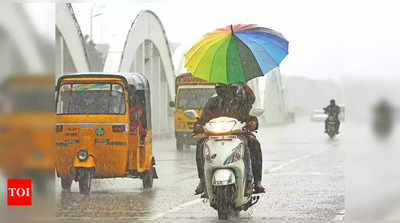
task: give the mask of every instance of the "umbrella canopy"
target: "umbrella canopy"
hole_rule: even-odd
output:
[[[217,29],[213,32],[207,34],[185,54],[185,66],[187,70],[197,77],[213,83],[232,83],[245,82],[257,77],[264,75],[274,68],[278,66],[288,53],[288,41],[279,33],[271,29],[257,26],[252,24],[248,25],[237,24],[239,25],[230,25],[224,28]]]

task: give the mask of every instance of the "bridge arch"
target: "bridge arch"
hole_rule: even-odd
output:
[[[57,3],[56,6],[56,70],[57,77],[58,76],[64,73],[83,72],[89,72],[90,68],[87,51],[85,47],[85,41],[79,25],[77,21],[71,4]]]
[[[171,55],[169,43],[166,36],[164,28],[160,20],[154,12],[148,10],[144,10],[139,13],[132,24],[126,39],[122,54],[119,68],[119,72],[138,72],[144,74],[149,81],[151,90],[153,135],[167,135],[172,133],[173,129],[173,115],[171,110],[168,106],[168,102],[174,100],[175,96],[174,85],[175,73]]]

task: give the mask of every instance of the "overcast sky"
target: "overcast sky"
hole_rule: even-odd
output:
[[[103,13],[93,19],[94,40],[101,42],[109,42],[115,50],[121,49],[131,24],[140,10],[149,9],[155,12],[161,20],[165,28],[168,39],[172,42],[177,42],[187,45],[192,45],[200,39],[202,35],[218,27],[233,23],[253,23],[270,28],[282,33],[289,41],[289,56],[282,62],[281,69],[283,73],[304,75],[384,75],[399,75],[400,67],[398,56],[400,49],[400,31],[398,27],[400,4],[394,1],[337,0],[333,1],[315,0],[292,1],[286,0],[273,1],[265,0],[249,0],[245,1],[231,0],[174,1],[156,0],[136,0],[132,1],[98,1],[94,7],[94,14]],[[91,3],[75,3],[73,5],[84,33],[89,33]]]
[[[93,19],[93,25],[94,41],[99,42],[106,42],[111,44],[113,50],[121,50],[131,24],[140,10],[150,9],[158,15],[164,25],[168,39],[172,42],[177,42],[189,47],[201,38],[204,34],[224,25],[239,23],[253,23],[270,28],[282,33],[289,41],[289,54],[281,65],[282,72],[286,74],[319,76],[354,75],[400,75],[400,66],[398,53],[400,49],[400,30],[397,25],[400,20],[400,2],[395,0],[337,0],[333,1],[313,0],[292,1],[288,0],[249,0],[245,1],[233,0],[204,0],[198,1],[168,0],[146,0],[108,1],[104,0],[94,3],[72,3],[83,33],[88,34],[90,30],[90,11],[94,5],[94,14],[102,13]],[[47,26],[51,24],[52,14],[37,13],[41,10],[30,9],[33,19],[37,25]]]

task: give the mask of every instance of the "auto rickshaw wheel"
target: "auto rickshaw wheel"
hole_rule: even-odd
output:
[[[152,188],[153,184],[153,167],[151,167],[151,168],[143,173],[143,179],[142,177],[143,187],[144,189],[148,189]]]
[[[79,190],[81,194],[89,195],[91,187],[91,183],[93,176],[93,169],[91,168],[81,168],[78,170],[79,178]]]
[[[72,179],[66,178],[61,177],[61,182],[62,190],[66,192],[70,192],[71,191]]]
[[[184,143],[182,139],[178,138],[176,138],[176,143],[177,151],[183,151]]]

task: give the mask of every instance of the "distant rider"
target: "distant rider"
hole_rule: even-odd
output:
[[[340,107],[336,105],[335,100],[333,99],[330,100],[330,105],[324,108],[325,114],[328,114],[328,118],[325,121],[325,133],[327,133],[327,127],[328,119],[332,117],[333,117],[336,123],[337,123],[336,130],[336,134],[340,133],[339,132],[340,123],[339,119]]]

